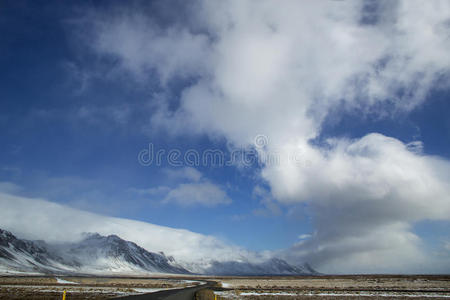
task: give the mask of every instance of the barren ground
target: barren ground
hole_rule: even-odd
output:
[[[308,299],[312,300],[343,299],[450,299],[450,276],[405,276],[371,275],[355,275],[353,276],[308,276],[286,277],[198,277],[138,278],[74,277],[42,277],[0,277],[0,299],[33,299],[38,300],[49,299],[62,299],[62,291],[67,290],[67,300],[77,299],[110,299],[115,297],[156,291],[161,289],[178,288],[198,284],[191,281],[196,279],[201,281],[212,280],[218,283],[214,290],[204,295],[216,295],[218,299]]]
[[[356,275],[352,276],[281,277],[241,278],[224,278],[218,279],[221,283],[223,290],[218,290],[214,292],[220,299],[312,299],[404,299],[450,299],[450,276],[399,276],[377,275]]]
[[[63,290],[66,290],[67,300],[78,299],[108,299],[120,296],[138,294],[152,292],[165,289],[185,287],[197,284],[188,280],[169,278],[160,279],[154,278],[116,278],[94,277],[28,277],[24,276],[10,277],[0,277],[0,299],[33,299],[37,300],[52,299],[62,299]]]

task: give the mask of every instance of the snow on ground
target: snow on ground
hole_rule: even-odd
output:
[[[69,286],[59,285],[61,286],[47,286],[45,285],[41,286],[19,285],[2,285],[2,288],[6,289],[10,288],[15,289],[20,289],[44,293],[53,292],[58,292],[62,293],[64,290],[68,293],[78,293],[101,294],[114,294],[123,296],[130,295],[136,295],[140,294],[157,292],[159,291],[172,289],[174,288],[128,288],[106,287],[99,287]]]
[[[344,292],[340,293],[326,292],[315,293],[289,292],[258,292],[254,291],[248,292],[224,291],[214,291],[215,295],[225,298],[232,299],[243,299],[240,297],[251,296],[283,296],[287,297],[292,296],[311,296],[342,297],[359,297],[363,296],[374,297],[386,297],[393,298],[400,297],[423,298],[450,298],[450,294],[426,293],[397,293],[375,292],[364,292],[354,293]]]
[[[178,289],[176,288],[134,288],[132,289],[138,293],[143,293],[141,294],[147,293],[151,293],[165,290]]]
[[[315,293],[303,294],[306,296],[336,296],[355,297],[366,296],[387,297],[391,298],[400,297],[409,297],[434,298],[438,297],[439,298],[450,298],[450,295],[423,293],[412,294],[400,293],[376,293],[378,292],[366,293],[363,292],[359,293],[323,293],[313,294]]]
[[[233,291],[214,291],[214,294],[221,297],[221,298],[232,299],[239,299],[239,296]]]
[[[178,282],[187,284],[186,288],[187,287],[190,287],[202,285],[206,284],[206,282],[205,281],[193,280],[188,280],[185,279],[181,280],[175,280],[175,282]]]
[[[242,296],[296,296],[299,294],[293,293],[279,292],[269,293],[247,292],[243,292],[239,294]]]
[[[57,283],[62,284],[80,284],[75,282],[69,281],[68,281],[61,279],[57,277],[56,276]]]

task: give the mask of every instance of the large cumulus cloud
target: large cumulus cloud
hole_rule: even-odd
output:
[[[422,220],[447,220],[450,212],[449,194],[450,190],[449,175],[450,163],[437,157],[426,156],[416,152],[398,140],[378,134],[370,134],[358,140],[340,140],[330,141],[330,149],[323,153],[314,155],[313,162],[309,168],[292,168],[286,167],[268,168],[263,171],[264,175],[272,184],[273,192],[277,199],[288,202],[305,201],[310,204],[310,210],[314,217],[316,229],[313,237],[296,245],[287,253],[293,260],[303,258],[317,265],[328,265],[333,272],[349,271],[354,272],[394,272],[399,269],[417,272],[430,271],[430,260],[425,257],[419,237],[411,232],[412,223]],[[449,268],[447,261],[445,265],[440,265],[441,272]]]

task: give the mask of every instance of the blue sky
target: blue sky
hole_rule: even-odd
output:
[[[251,250],[287,249],[300,241],[299,236],[321,230],[327,200],[316,206],[315,198],[326,197],[317,191],[305,192],[309,188],[293,187],[293,194],[283,194],[291,188],[280,182],[290,182],[287,173],[263,165],[215,167],[197,165],[201,180],[181,175],[186,166],[174,167],[167,164],[144,166],[138,162],[138,153],[151,143],[158,149],[179,149],[182,153],[192,148],[201,153],[208,149],[217,149],[229,154],[230,146],[250,150],[255,132],[267,136],[274,146],[266,151],[280,151],[297,136],[318,149],[334,149],[329,139],[354,142],[371,133],[378,133],[397,140],[404,145],[416,141],[422,142],[420,157],[438,157],[447,163],[450,158],[450,92],[448,88],[449,56],[436,54],[430,58],[411,40],[412,50],[394,48],[398,56],[419,53],[410,65],[404,65],[405,75],[394,74],[400,69],[382,69],[383,83],[390,82],[372,94],[364,81],[371,71],[357,70],[350,74],[338,72],[337,76],[360,79],[338,84],[329,74],[321,78],[323,86],[315,83],[313,76],[305,81],[312,87],[298,93],[303,96],[312,89],[317,104],[306,106],[308,112],[302,117],[303,109],[294,104],[291,111],[299,110],[298,118],[285,114],[293,122],[284,124],[273,105],[290,106],[292,102],[283,103],[283,98],[293,97],[291,93],[277,95],[266,107],[253,110],[262,117],[255,122],[252,109],[240,119],[234,106],[219,106],[217,119],[208,119],[215,108],[201,102],[187,106],[192,86],[204,87],[210,83],[205,78],[218,78],[207,90],[221,86],[222,101],[241,101],[240,107],[251,107],[261,93],[273,93],[261,84],[273,74],[283,74],[270,71],[268,77],[258,77],[246,72],[262,64],[249,64],[242,73],[243,84],[232,82],[242,74],[230,61],[222,63],[233,70],[222,71],[215,57],[194,57],[187,62],[175,55],[168,58],[151,47],[159,43],[169,51],[186,46],[186,53],[199,46],[207,53],[216,51],[226,57],[241,54],[240,41],[252,26],[241,20],[233,20],[237,31],[228,37],[216,27],[224,26],[211,21],[215,17],[192,12],[196,7],[204,5],[207,15],[211,8],[201,2],[179,5],[177,12],[169,5],[157,1],[149,3],[134,1],[125,6],[116,2],[3,1],[0,8],[0,181],[16,184],[13,193],[27,197],[38,197],[89,211],[209,234]],[[434,213],[400,219],[411,227],[407,231],[417,235],[431,251],[439,251],[450,242],[449,220]],[[199,199],[185,205],[167,195],[183,185],[196,183],[211,186],[213,196],[222,191],[230,201],[220,199],[205,206]],[[376,14],[375,23],[387,12],[384,4],[362,8],[361,14]],[[266,50],[258,52],[263,62],[271,61],[270,53],[278,50],[273,40]],[[438,203],[429,202],[445,211],[450,202],[448,194]],[[399,37],[382,32],[378,38],[398,42]],[[285,64],[284,58],[294,52],[283,52],[284,56],[273,58],[277,64]],[[230,5],[231,15],[241,9],[246,13],[250,8]],[[348,57],[338,52],[333,59],[347,63]],[[445,191],[449,176],[436,179]],[[281,34],[285,24],[276,24],[278,16],[273,16],[274,25]],[[319,52],[327,49],[312,39],[311,43]],[[303,127],[287,128],[295,122],[305,122]],[[314,66],[316,60],[312,59],[312,68],[320,74],[322,66]],[[356,27],[373,26],[365,19]],[[394,61],[394,57],[379,55],[388,61]],[[449,12],[438,17],[450,20]],[[255,44],[265,49],[265,40]],[[176,44],[186,36],[187,32],[186,44]],[[290,36],[286,34],[280,37],[281,43]],[[345,187],[340,186],[337,198],[342,193]],[[266,199],[255,188],[265,191]],[[406,34],[415,35],[416,27]],[[309,64],[303,56],[297,60]],[[333,55],[324,53],[324,60]],[[354,3],[348,9],[358,9]],[[138,51],[150,47],[144,54]],[[148,37],[149,45],[142,40]],[[313,260],[323,259],[313,255]],[[442,30],[448,34],[448,26]]]

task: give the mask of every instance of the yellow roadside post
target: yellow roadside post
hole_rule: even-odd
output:
[[[64,289],[63,293],[63,297],[62,300],[66,300],[66,292]]]

